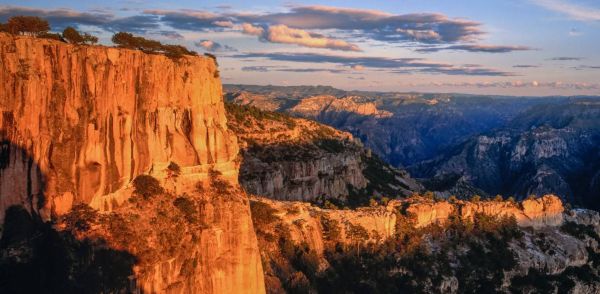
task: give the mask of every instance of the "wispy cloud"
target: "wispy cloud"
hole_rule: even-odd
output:
[[[244,53],[235,55],[233,57],[244,59],[253,59],[260,58],[277,61],[308,63],[322,64],[324,63],[335,64],[354,68],[355,67],[386,69],[393,73],[407,73],[403,69],[408,69],[413,73],[428,73],[437,74],[460,75],[499,76],[512,76],[515,74],[494,69],[481,67],[477,65],[458,66],[445,63],[430,62],[419,58],[388,58],[384,57],[352,56],[333,55],[312,53]]]
[[[579,4],[572,3],[572,1],[562,0],[531,0],[536,4],[550,10],[557,12],[566,16],[572,19],[583,21],[600,21],[600,9],[593,7],[586,6]]]
[[[442,83],[414,84],[412,86],[425,86],[448,87],[453,87],[466,88],[470,87],[475,88],[544,88],[559,89],[566,90],[564,89],[585,90],[600,90],[600,84],[595,83],[573,82],[567,82],[555,81],[549,82],[527,81],[496,81],[494,82],[471,82],[449,83]]]
[[[561,57],[556,57],[548,59],[548,60],[555,61],[579,61],[585,59],[581,57],[575,57],[563,56]]]
[[[513,68],[538,68],[541,66],[537,65],[523,64],[516,64],[518,65],[513,65]]]
[[[310,32],[300,29],[291,28],[285,25],[275,25],[265,28],[247,23],[242,24],[243,34],[258,36],[261,41],[274,43],[293,44],[305,47],[316,48],[322,48],[345,51],[361,51],[361,49],[356,45],[343,40],[329,37],[319,34]]]
[[[473,41],[484,33],[481,27],[481,23],[463,19],[451,18],[443,14],[433,13],[392,14],[376,10],[358,9],[323,6],[298,6],[291,8],[290,12],[259,14],[231,14],[232,17],[252,23],[275,24],[281,24],[300,29],[316,29],[320,30],[331,29],[359,32],[364,37],[382,41],[393,42],[413,41],[423,43],[437,44]]]
[[[511,46],[493,45],[471,44],[467,44],[463,45],[454,45],[442,47],[432,47],[420,48],[415,51],[422,52],[427,52],[450,51],[465,51],[469,52],[492,53],[506,53],[516,51],[522,51],[533,50],[532,48],[524,46]]]
[[[230,52],[237,51],[236,49],[227,45],[224,45],[211,40],[202,40],[193,44],[197,46],[198,47],[200,47],[207,51],[214,52]]]

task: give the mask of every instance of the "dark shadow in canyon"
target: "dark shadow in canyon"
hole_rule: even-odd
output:
[[[5,293],[108,293],[125,292],[130,293],[135,290],[135,284],[133,268],[138,259],[130,253],[110,248],[103,239],[78,239],[68,230],[58,230],[53,226],[53,222],[44,222],[38,212],[45,200],[43,193],[36,193],[34,186],[39,185],[39,191],[44,191],[47,177],[26,150],[7,140],[1,140],[0,145],[0,183],[7,183],[1,179],[9,175],[8,170],[16,168],[25,172],[20,179],[13,176],[12,183],[15,191],[25,185],[28,197],[21,204],[11,206],[6,209],[0,242],[0,292]],[[0,195],[0,198],[5,198],[9,195]]]

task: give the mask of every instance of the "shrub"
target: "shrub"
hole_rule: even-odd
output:
[[[228,192],[232,187],[229,183],[221,178],[221,172],[212,169],[210,170],[209,171],[209,175],[211,186],[215,192],[219,193],[220,194],[224,194]]]
[[[187,198],[183,197],[178,197],[173,201],[173,205],[179,210],[183,213],[188,221],[193,223],[196,219],[195,216],[197,212],[196,207],[193,201]]]
[[[120,47],[124,48],[141,50],[147,53],[161,53],[168,57],[173,59],[177,59],[185,55],[197,55],[197,53],[189,50],[183,46],[179,45],[175,45],[163,44],[158,41],[144,38],[142,37],[132,35],[134,34],[123,32],[119,32],[114,34],[112,38],[112,42]]]
[[[139,175],[134,179],[133,184],[135,189],[135,193],[142,196],[146,201],[156,195],[164,193],[164,190],[157,179],[149,175]]]
[[[42,33],[49,31],[50,27],[48,21],[36,16],[14,16],[9,18],[6,26],[7,31],[13,34],[20,34],[36,36]]]
[[[278,219],[275,215],[276,210],[266,203],[255,201],[251,201],[250,204],[251,214],[252,218],[257,226],[264,226],[272,223]]]
[[[93,224],[97,223],[98,217],[96,210],[95,210],[86,204],[81,203],[74,205],[71,211],[62,218],[63,223],[70,229],[77,231],[83,232],[89,230]]]
[[[63,42],[65,41],[61,35],[56,33],[43,32],[37,35],[38,38],[42,38],[54,40]]]
[[[494,201],[501,202],[504,200],[502,196],[501,195],[497,195],[494,197]]]
[[[82,34],[74,28],[69,26],[63,30],[63,36],[69,43],[76,44],[94,44],[98,42],[98,38],[87,33]]]
[[[180,166],[178,164],[174,162],[170,162],[170,163],[167,167],[168,170],[172,172],[175,176],[178,176],[180,174],[181,170]]]
[[[70,26],[69,26],[64,29],[62,34],[65,39],[70,43],[75,44],[81,44],[85,41],[84,40],[83,36],[74,28]]]
[[[479,202],[481,200],[481,196],[477,195],[475,195],[471,197],[470,201],[473,202]]]

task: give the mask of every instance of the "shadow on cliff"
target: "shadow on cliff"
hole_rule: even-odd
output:
[[[78,240],[70,231],[60,231],[53,227],[52,222],[44,222],[37,212],[45,198],[43,193],[36,194],[32,188],[32,181],[45,188],[46,177],[40,170],[34,159],[21,147],[3,139],[0,143],[0,183],[8,183],[1,177],[10,175],[9,169],[23,169],[27,174],[23,179],[11,178],[16,192],[24,182],[29,198],[21,201],[24,205],[14,205],[6,208],[0,243],[0,292],[5,293],[101,293],[132,292],[135,283],[129,279],[134,276],[133,267],[136,262],[136,257],[127,252],[109,248],[104,240]],[[0,195],[3,201],[11,195]],[[25,205],[34,209],[27,210]],[[1,189],[6,193],[6,189]]]

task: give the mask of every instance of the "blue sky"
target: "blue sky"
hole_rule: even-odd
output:
[[[45,16],[57,30],[72,25],[100,36],[103,43],[110,46],[110,36],[117,31],[129,31],[169,43],[183,44],[199,52],[210,52],[218,56],[224,83],[295,85],[329,85],[345,89],[388,91],[452,92],[519,95],[551,95],[600,94],[600,3],[596,0],[520,0],[452,1],[430,0],[382,1],[195,1],[126,1],[108,0],[93,4],[82,1],[12,1],[0,0],[0,20],[4,21],[12,15],[24,14]]]

